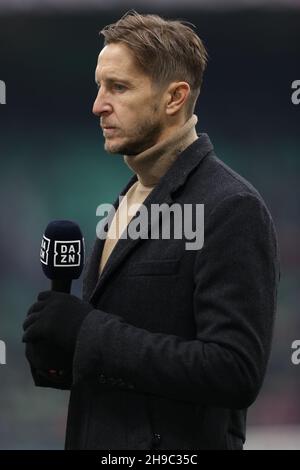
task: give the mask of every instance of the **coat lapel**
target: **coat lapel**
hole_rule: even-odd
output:
[[[169,169],[146,199],[143,204],[146,208],[148,214],[151,214],[151,204],[172,204],[173,200],[172,195],[179,187],[183,186],[192,170],[199,165],[202,160],[213,148],[213,147],[207,134],[200,134],[198,139],[180,154],[177,159]],[[142,228],[141,237],[135,240],[129,238],[125,239],[120,239],[115,246],[99,278],[98,274],[99,270],[100,258],[103,248],[104,240],[96,239],[85,274],[83,294],[85,299],[93,303],[100,294],[102,290],[112,275],[144,238],[147,238],[151,225],[150,216],[147,226]],[[135,174],[123,190],[120,195],[125,195],[128,190],[138,179]],[[115,210],[118,206],[119,198],[114,204]],[[131,220],[129,226],[136,217],[135,215]],[[158,219],[157,221],[152,221],[153,224],[159,223]]]
[[[94,242],[93,248],[87,261],[84,268],[83,277],[83,286],[82,295],[84,300],[90,300],[91,294],[95,287],[98,281],[99,275],[99,271],[100,259],[104,244],[105,240],[104,237],[99,238],[97,237]],[[137,180],[137,176],[135,174],[126,185],[121,192],[117,199],[113,204],[114,210],[112,207],[111,211],[115,211],[118,207],[119,203],[119,196],[125,195],[129,189]],[[108,223],[101,229],[107,232],[109,225]]]

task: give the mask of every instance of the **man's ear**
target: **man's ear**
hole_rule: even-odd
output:
[[[190,94],[190,87],[188,83],[183,81],[184,82],[175,82],[171,83],[167,90],[167,94],[166,113],[169,115],[173,115],[177,113],[184,105],[188,98]]]

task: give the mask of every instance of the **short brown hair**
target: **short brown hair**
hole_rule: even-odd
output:
[[[157,15],[151,14],[142,15],[131,9],[119,20],[115,23],[105,26],[100,32],[104,37],[104,45],[119,42],[126,44],[133,52],[139,66],[152,80],[153,84],[158,87],[163,87],[174,81],[186,81],[190,86],[191,92],[186,105],[186,114],[189,118],[194,112],[196,102],[199,95],[208,57],[207,52],[202,41],[188,24],[194,26],[190,23],[180,20],[167,20]]]

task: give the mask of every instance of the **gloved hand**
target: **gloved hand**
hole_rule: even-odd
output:
[[[82,323],[89,312],[93,310],[93,306],[72,295],[64,293],[52,291],[45,291],[38,294],[38,301],[32,305],[23,324],[24,333],[22,341],[26,343],[32,343],[32,346],[27,346],[26,351],[26,356],[33,366],[38,368],[43,365],[43,369],[65,365],[71,365],[73,357],[77,336]]]
[[[70,355],[66,355],[64,351],[59,348],[54,349],[50,342],[46,340],[42,340],[34,343],[28,342],[27,341],[25,349],[25,355],[30,365],[34,370],[39,371],[44,371],[46,375],[52,375],[53,377],[59,374],[64,374],[72,375],[73,359]]]

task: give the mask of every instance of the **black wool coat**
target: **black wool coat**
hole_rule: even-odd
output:
[[[196,449],[241,449],[244,443],[247,409],[255,400],[262,385],[270,352],[279,276],[277,241],[271,216],[260,194],[245,180],[217,158],[207,134],[200,134],[197,140],[181,153],[144,202],[149,211],[152,204],[193,204],[204,204],[204,246],[196,250],[186,250],[186,239],[147,239],[151,226],[144,227],[144,237],[136,239],[119,239],[99,279],[98,274],[100,257],[104,241],[97,239],[86,267],[83,289],[83,298],[95,307],[84,321],[78,335],[71,379],[47,379],[32,369],[36,385],[71,389],[65,445],[67,449]],[[120,195],[124,195],[137,178],[133,176]],[[163,221],[158,218],[154,223],[159,224]]]

